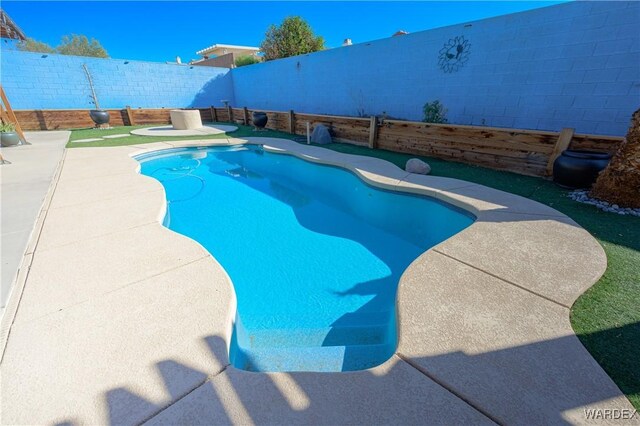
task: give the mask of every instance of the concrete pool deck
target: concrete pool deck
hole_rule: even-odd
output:
[[[10,331],[2,362],[2,423],[220,424],[225,423],[415,424],[486,423],[524,424],[539,423],[588,423],[584,409],[634,410],[626,398],[581,344],[569,324],[569,308],[577,297],[599,279],[606,267],[606,256],[595,239],[565,215],[531,200],[461,180],[409,174],[383,160],[344,154],[280,139],[251,138],[172,142],[109,148],[68,149],[47,210],[15,317],[2,319]],[[138,164],[131,155],[174,147],[258,142],[271,150],[348,168],[373,185],[434,196],[471,211],[479,218],[473,225],[423,254],[403,274],[397,296],[400,341],[395,355],[383,365],[364,371],[341,373],[250,373],[230,367],[226,352],[235,310],[234,291],[223,268],[196,242],[161,226],[165,208],[164,191],[159,181],[137,174]]]

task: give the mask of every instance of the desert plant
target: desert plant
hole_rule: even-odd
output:
[[[254,64],[260,62],[260,59],[254,56],[250,55],[243,55],[235,59],[235,65],[236,67],[240,67]]]
[[[434,101],[425,103],[423,108],[424,116],[423,122],[432,123],[447,123],[446,114],[447,114],[447,110],[438,99]]]
[[[7,122],[9,123],[0,123],[0,132],[3,133],[14,132],[16,128],[16,127],[14,123]]]
[[[265,37],[261,44],[261,49],[264,54],[265,61],[299,55],[313,52],[325,49],[324,41],[323,37],[315,35],[307,22],[298,16],[286,17],[280,26],[271,25],[267,30]]]
[[[617,204],[623,207],[640,208],[640,108],[632,116],[630,127],[626,136],[612,159],[606,169],[601,172],[591,191],[590,195],[608,202]]]

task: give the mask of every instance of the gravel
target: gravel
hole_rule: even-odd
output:
[[[635,216],[640,217],[640,208],[625,208],[621,207],[616,204],[611,204],[605,201],[589,197],[588,190],[575,190],[568,194],[569,198],[575,201],[587,204],[592,205],[602,210],[607,212],[614,213],[622,215],[631,215]]]

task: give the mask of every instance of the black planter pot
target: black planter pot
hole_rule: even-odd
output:
[[[110,116],[108,112],[104,110],[90,110],[89,113],[91,118],[96,125],[99,125],[108,124],[110,120]]]
[[[596,180],[599,174],[608,164],[611,158],[611,154],[599,152],[575,150],[565,150],[555,161],[553,167],[553,179],[555,183],[562,187],[574,189],[591,187]]]
[[[268,118],[265,112],[253,112],[252,117],[252,122],[255,127],[259,129],[264,129],[268,121]]]
[[[17,133],[15,132],[0,132],[0,143],[2,147],[6,147],[18,145],[20,144],[20,140]]]

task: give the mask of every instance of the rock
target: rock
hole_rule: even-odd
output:
[[[329,129],[325,126],[321,124],[316,124],[313,129],[311,136],[311,142],[318,144],[328,144],[332,143],[331,135],[330,134]]]
[[[412,158],[407,161],[405,168],[406,171],[410,173],[423,174],[425,175],[430,173],[431,167],[425,162],[421,160],[416,158]]]

